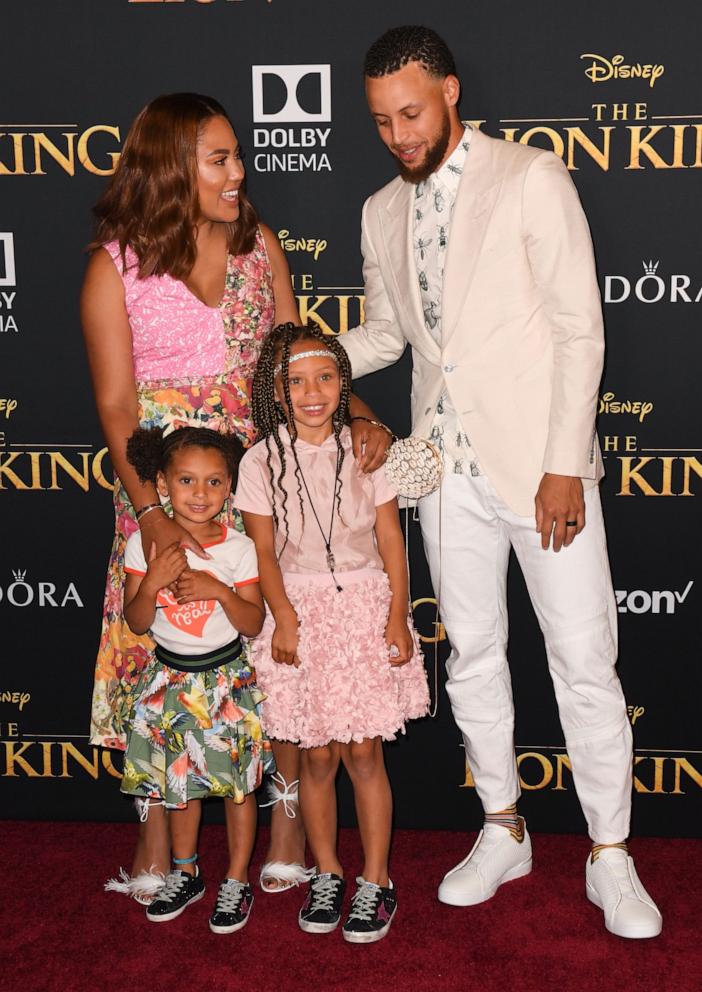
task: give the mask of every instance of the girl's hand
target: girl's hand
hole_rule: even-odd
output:
[[[200,600],[219,600],[222,596],[230,591],[226,585],[214,576],[203,571],[186,567],[175,582],[175,595],[179,604],[189,603]]]
[[[178,543],[174,542],[157,554],[156,542],[152,542],[149,550],[147,570],[144,580],[156,592],[173,584],[187,567],[187,562],[185,553]]]
[[[271,648],[271,654],[274,662],[300,667],[300,661],[297,652],[299,637],[299,622],[293,610],[279,616],[276,620],[276,626],[272,637]]]
[[[396,618],[391,618],[386,626],[385,635],[389,650],[389,664],[395,668],[407,664],[413,655],[414,645],[406,617]]]
[[[191,550],[202,559],[211,560],[211,556],[204,550],[200,544],[185,528],[178,524],[162,510],[156,509],[144,515],[139,523],[144,554],[148,557],[152,543],[155,543],[157,556],[166,548],[175,543]]]

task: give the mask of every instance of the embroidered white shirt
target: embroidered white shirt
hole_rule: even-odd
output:
[[[426,328],[441,348],[442,342],[442,297],[443,275],[449,239],[451,218],[459,184],[469,149],[472,130],[468,125],[463,136],[447,161],[425,181],[416,185],[413,209],[413,247]],[[441,453],[446,473],[480,475],[478,462],[451,402],[448,391],[444,390],[439,400],[429,437]]]

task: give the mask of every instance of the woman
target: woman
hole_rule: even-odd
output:
[[[101,642],[97,660],[91,731],[94,744],[123,749],[125,724],[138,676],[151,657],[152,639],[132,634],[122,617],[124,547],[130,534],[139,528],[145,554],[177,542],[207,557],[197,541],[161,509],[155,486],[141,482],[126,460],[126,440],[136,427],[188,423],[236,432],[247,445],[253,440],[250,401],[251,380],[263,338],[273,325],[299,319],[285,258],[273,231],[261,224],[243,189],[244,172],[238,140],[223,108],[214,100],[193,93],[160,96],[140,112],[127,136],[117,169],[95,210],[98,225],[81,298],[82,320],[97,406],[115,474],[116,531],[108,571]],[[302,880],[305,840],[300,817],[295,817],[295,781],[298,777],[299,753],[293,744],[278,744],[274,750],[279,772],[279,802],[274,810],[265,881],[271,892]],[[120,888],[147,903],[170,866],[170,845],[164,809],[142,806],[140,834],[131,874]],[[386,433],[362,421],[355,424],[355,450],[366,440],[365,468],[376,468],[388,443]],[[230,502],[225,505],[225,523],[236,524]],[[357,399],[352,413],[373,416]]]

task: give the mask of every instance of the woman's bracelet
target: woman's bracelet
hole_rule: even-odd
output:
[[[351,422],[360,420],[371,424],[383,430],[388,433],[393,441],[396,440],[396,437],[389,427],[383,423],[364,416],[359,415],[350,417]]]
[[[148,504],[142,507],[136,512],[135,516],[137,521],[140,521],[142,517],[150,512],[155,509],[163,509],[162,505],[159,503],[151,503],[153,504]]]

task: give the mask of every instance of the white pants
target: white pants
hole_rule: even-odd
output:
[[[598,486],[585,493],[586,527],[567,549],[543,551],[533,517],[519,517],[502,502],[485,476],[445,475],[440,493],[421,499],[418,513],[435,592],[440,593],[441,614],[452,649],[447,664],[447,689],[455,720],[464,737],[467,758],[485,812],[498,812],[516,801],[520,793],[513,738],[514,714],[510,675],[506,657],[507,637],[506,579],[510,545],[515,550],[543,635],[575,786],[594,843],[615,843],[628,837],[632,780],[632,734],[622,690],[615,669],[617,645],[616,614]],[[439,512],[441,507],[442,548],[439,556]]]

